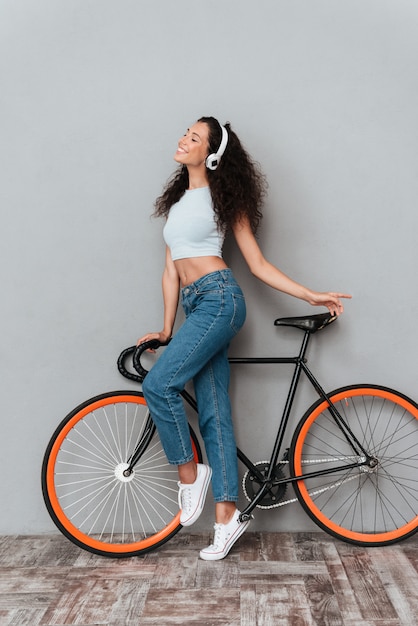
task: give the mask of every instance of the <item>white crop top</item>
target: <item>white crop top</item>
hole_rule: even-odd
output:
[[[163,232],[164,239],[171,251],[172,260],[195,257],[212,256],[222,257],[222,248],[225,236],[223,232],[218,229],[213,208],[211,195],[209,187],[204,187],[191,190],[187,190],[180,200],[171,207]]]

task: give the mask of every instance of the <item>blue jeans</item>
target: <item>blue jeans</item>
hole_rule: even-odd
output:
[[[189,380],[193,379],[199,415],[199,427],[205,446],[208,461],[213,471],[212,486],[215,502],[238,501],[238,474],[236,450],[228,391],[229,383],[229,367],[227,353],[230,341],[240,329],[245,321],[246,311],[244,297],[230,270],[224,269],[204,276],[181,290],[181,301],[187,318],[148,374],[143,383],[143,392],[156,425],[168,460],[171,464],[180,465],[193,460],[193,455],[187,419],[182,398],[180,394]]]

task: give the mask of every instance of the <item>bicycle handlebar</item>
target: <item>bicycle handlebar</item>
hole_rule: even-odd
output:
[[[161,345],[166,345],[155,339],[143,343],[138,346],[132,346],[123,350],[118,359],[117,364],[119,372],[127,379],[142,383],[149,370],[143,367],[141,361],[141,357],[144,352],[150,349],[158,349]],[[137,375],[129,371],[126,366],[126,359],[132,355],[132,364],[137,373]]]

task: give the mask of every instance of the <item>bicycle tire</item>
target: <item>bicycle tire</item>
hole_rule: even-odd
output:
[[[332,391],[328,396],[362,445],[378,462],[375,468],[364,467],[343,468],[356,460],[347,441],[328,410],[329,404],[322,399],[313,404],[301,419],[294,433],[290,450],[290,472],[293,477],[303,476],[294,485],[297,497],[306,512],[316,524],[331,535],[349,543],[364,546],[384,546],[403,540],[415,533],[418,527],[418,410],[416,402],[397,391],[377,385],[352,385]],[[338,472],[318,477],[307,478],[307,473],[322,469],[331,469],[337,466],[341,468]]]
[[[123,471],[143,432],[149,413],[143,393],[131,391],[114,391],[91,398],[70,412],[57,428],[46,449],[42,469],[42,487],[44,499],[51,518],[62,533],[75,544],[92,553],[112,557],[126,557],[144,554],[161,546],[181,529],[178,501],[178,469],[168,463],[156,430],[130,477],[124,477]],[[193,451],[196,462],[202,462],[201,450],[193,429],[189,426]]]

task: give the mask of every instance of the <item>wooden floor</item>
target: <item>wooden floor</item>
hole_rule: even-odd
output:
[[[320,533],[246,533],[224,561],[210,563],[198,559],[198,550],[209,543],[209,534],[192,535],[183,530],[169,543],[144,557],[118,560],[95,556],[79,549],[60,535],[23,537],[9,536],[0,537],[0,626],[75,625],[131,626],[135,625],[264,626],[393,626],[418,624],[418,535],[400,544],[390,547],[366,549],[347,545]]]

